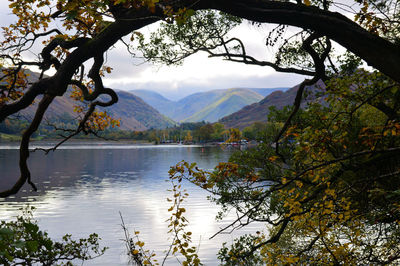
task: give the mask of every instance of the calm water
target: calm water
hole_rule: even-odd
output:
[[[127,265],[127,260],[124,247],[119,211],[123,214],[125,222],[130,230],[140,231],[140,238],[146,243],[145,247],[156,252],[160,259],[168,246],[167,223],[169,203],[165,200],[172,195],[166,190],[172,187],[167,181],[169,167],[182,160],[198,163],[201,168],[212,169],[219,161],[227,161],[231,152],[217,147],[179,146],[178,145],[164,146],[94,143],[73,143],[65,146],[56,152],[45,155],[41,152],[32,153],[29,162],[32,172],[33,180],[39,188],[39,192],[30,192],[28,185],[15,197],[0,200],[0,218],[9,219],[18,214],[18,207],[30,204],[36,207],[35,217],[39,222],[40,226],[56,239],[69,232],[76,238],[85,237],[94,232],[98,233],[102,238],[102,244],[109,247],[104,256],[84,264],[105,265]],[[219,209],[206,199],[208,193],[190,184],[184,183],[190,195],[185,204],[194,242],[200,249],[199,255],[205,265],[218,265],[216,254],[222,242],[229,242],[239,233],[220,235],[210,241],[209,238],[223,226],[228,224],[234,219],[234,215],[217,224],[215,217]],[[18,151],[14,145],[0,145],[0,189],[9,188],[18,176],[17,166],[18,162]],[[173,258],[168,261],[167,265],[175,265],[177,261]],[[246,229],[248,233],[260,229],[255,227]]]

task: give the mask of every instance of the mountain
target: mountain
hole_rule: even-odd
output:
[[[155,92],[149,91],[135,90],[131,92],[140,97],[146,102],[151,105],[163,114],[171,118],[176,121],[189,122],[207,121],[211,122],[215,122],[219,119],[236,111],[249,104],[260,101],[264,97],[251,89],[241,89],[233,88],[235,89],[215,90],[191,94],[178,101],[173,101],[169,100]]]
[[[171,111],[174,107],[176,103],[166,98],[160,94],[154,91],[148,90],[130,90],[129,92],[141,98],[145,102],[157,110],[162,114],[167,115],[165,116],[171,117]]]
[[[285,106],[289,105],[293,105],[296,94],[299,86],[296,86],[286,91],[275,91],[270,94],[259,102],[246,106],[240,110],[227,116],[226,116],[219,120],[219,122],[224,124],[227,128],[237,128],[242,129],[253,124],[255,122],[267,122],[268,113],[271,106],[274,106],[281,110]],[[314,87],[310,87],[305,90],[310,91],[314,89]]]
[[[155,109],[140,98],[131,93],[123,91],[116,91],[119,97],[119,101],[110,107],[104,108],[113,118],[120,119],[121,124],[119,129],[141,131],[153,128],[161,129],[172,126],[176,124],[173,120],[161,114]],[[76,104],[76,102],[67,95],[64,97],[56,97],[53,102],[49,107],[45,115],[45,119],[49,121],[55,121],[69,124],[78,115],[73,111]],[[33,104],[19,113],[28,120],[32,120],[39,98]],[[33,82],[37,80],[40,74],[27,69],[24,70],[28,77],[28,81]],[[108,100],[108,95],[101,98],[104,102]]]
[[[174,111],[173,117],[175,117],[177,121],[196,122],[203,120],[190,119],[189,121],[188,118],[193,116],[197,113],[211,105],[220,99],[225,94],[226,90],[213,90],[211,91],[201,92],[189,95],[178,101],[176,107]]]
[[[248,88],[251,90],[265,97],[274,92],[279,90],[281,91],[285,91],[289,89],[288,87],[279,87],[275,88]]]
[[[171,118],[176,121],[182,121],[216,101],[224,94],[224,90],[216,90],[204,92],[196,93],[190,95],[185,97],[178,101],[172,101],[167,99],[157,92],[151,91],[137,90],[129,91],[141,98],[147,103],[156,109],[161,113]]]
[[[175,125],[175,122],[159,113],[158,111],[146,103],[138,97],[130,93],[122,91],[116,91],[119,97],[119,101],[110,107],[104,108],[113,118],[120,119],[121,123],[120,129],[129,130],[141,131],[152,128],[164,128]],[[73,112],[75,101],[69,97],[56,97],[46,113],[45,118],[50,121],[58,120],[64,122],[73,119],[77,114]],[[31,119],[36,108],[35,104],[24,110],[20,113],[29,119]]]
[[[173,120],[161,114],[155,109],[149,105],[140,98],[128,92],[121,91],[117,91],[119,98],[119,102],[106,109],[113,115],[113,117],[121,119],[121,129],[138,130],[143,127],[145,128],[143,130],[147,129],[154,128],[160,129],[173,126],[176,124]],[[139,122],[140,126],[135,122]]]
[[[219,120],[220,118],[239,110],[245,106],[258,101],[263,97],[259,94],[250,90],[244,89],[229,89],[223,91],[223,94],[219,96],[212,102],[183,121],[188,122],[203,121],[215,122]]]

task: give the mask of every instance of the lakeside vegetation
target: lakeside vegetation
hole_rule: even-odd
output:
[[[151,142],[156,144],[169,143],[181,143],[186,144],[191,143],[230,142],[236,142],[243,139],[249,141],[262,141],[264,137],[264,132],[269,122],[256,122],[252,125],[241,130],[233,128],[226,128],[222,123],[210,123],[202,121],[203,122],[192,122],[182,123],[178,126],[162,129],[153,129],[142,131],[121,130],[118,128],[109,128],[102,131],[98,132],[97,136],[91,134],[87,135],[82,133],[76,136],[75,139],[90,140],[96,139],[117,140],[125,140],[147,142]],[[29,121],[19,120],[15,119],[11,121],[7,119],[0,124],[0,141],[20,141],[21,135]],[[33,135],[33,140],[47,140],[62,139],[66,128],[70,128],[74,125],[59,121],[49,125],[40,127],[37,132]],[[271,113],[275,113],[276,108],[270,108]]]
[[[62,137],[63,141],[92,134],[105,137],[144,139],[157,143],[178,142],[187,143],[217,141],[235,142],[245,137],[262,140],[256,148],[233,154],[228,162],[221,162],[211,171],[199,168],[196,163],[182,161],[171,167],[169,177],[173,184],[168,231],[173,235],[170,252],[183,256],[182,265],[200,265],[200,259],[186,229],[185,209],[180,204],[187,195],[180,184],[182,180],[187,180],[210,193],[212,201],[221,207],[219,218],[232,209],[238,217],[218,233],[228,232],[261,221],[266,229],[236,239],[231,246],[223,244],[218,256],[223,265],[391,265],[400,263],[400,6],[396,0],[370,0],[345,2],[322,0],[275,1],[265,0],[174,1],[164,0],[56,0],[10,0],[10,10],[16,17],[8,26],[2,27],[3,37],[0,46],[0,122],[4,122],[6,138],[21,134],[18,160],[19,178],[0,193],[3,198],[15,195],[28,183],[33,191],[38,190],[31,176],[29,142],[35,138]],[[173,65],[200,51],[212,57],[304,76],[296,91],[292,107],[270,113],[270,120],[266,125],[256,124],[242,130],[232,128],[226,130],[222,124],[184,124],[176,128],[136,132],[105,130],[120,124],[103,109],[115,105],[119,100],[118,92],[105,86],[102,78],[113,71],[107,63],[108,52],[121,41],[127,48],[129,54],[157,64]],[[37,252],[37,243],[28,236],[22,240],[11,238],[8,262],[18,264]],[[74,123],[46,120],[46,115],[58,99],[76,101]],[[264,53],[249,41],[249,35],[235,29],[246,21],[249,26],[264,34],[262,41]],[[20,236],[19,226],[2,222],[0,243],[4,243],[8,236]],[[127,102],[122,111],[129,117],[131,113],[145,114],[145,105],[136,111],[127,107],[137,107],[136,101]],[[37,226],[22,222],[22,232],[32,231],[34,235],[42,235]],[[42,73],[30,80],[25,68],[39,68]],[[33,115],[31,121],[11,117],[24,111]],[[149,35],[141,33],[141,28],[159,22]],[[167,126],[171,121],[158,116],[145,121],[153,123],[163,120]],[[306,86],[316,86],[319,91],[314,95],[309,94]],[[15,257],[21,249],[27,249],[27,256]],[[151,127],[136,124],[130,129],[147,129]],[[152,264],[144,255],[139,264]],[[43,254],[51,249],[45,239]],[[37,56],[32,57],[32,47],[38,47]],[[208,108],[195,119],[208,116]],[[238,101],[226,101],[228,109]],[[131,254],[142,254],[140,250],[134,249]],[[256,72],[246,77],[257,78]],[[78,252],[89,247],[77,247]],[[66,247],[60,254],[68,254]],[[71,98],[67,91],[73,89]],[[36,100],[37,108],[31,109]],[[225,101],[217,102],[220,107]]]

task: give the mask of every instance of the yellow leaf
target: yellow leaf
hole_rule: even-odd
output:
[[[140,241],[136,241],[138,242],[134,243],[140,247],[143,247],[144,246],[144,242]]]
[[[311,1],[309,0],[304,0],[304,4],[307,6],[310,6],[311,5]]]
[[[272,156],[268,158],[269,160],[269,161],[273,162],[280,157],[277,156]]]
[[[134,255],[136,255],[140,252],[137,250],[133,250],[132,253]]]

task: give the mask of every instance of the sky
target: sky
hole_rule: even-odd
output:
[[[272,69],[267,67],[251,66],[238,63],[230,62],[215,58],[208,58],[206,54],[197,54],[190,57],[180,66],[168,66],[154,65],[140,61],[140,63],[130,55],[122,44],[117,44],[114,48],[109,51],[106,56],[106,64],[114,69],[111,73],[104,78],[104,84],[109,87],[120,90],[129,90],[142,89],[153,90],[158,92],[169,99],[176,100],[193,93],[216,89],[239,88],[263,88],[292,87],[301,82],[305,77],[292,74],[277,73]],[[272,53],[268,53],[267,49],[264,46],[264,39],[267,33],[267,29],[260,27],[256,28],[245,23],[235,30],[233,34],[241,36],[243,40],[245,40],[248,51],[257,58],[271,58]],[[13,20],[13,17],[8,9],[8,0],[0,0],[0,26],[5,26]],[[146,34],[156,27],[154,26],[141,30]]]

